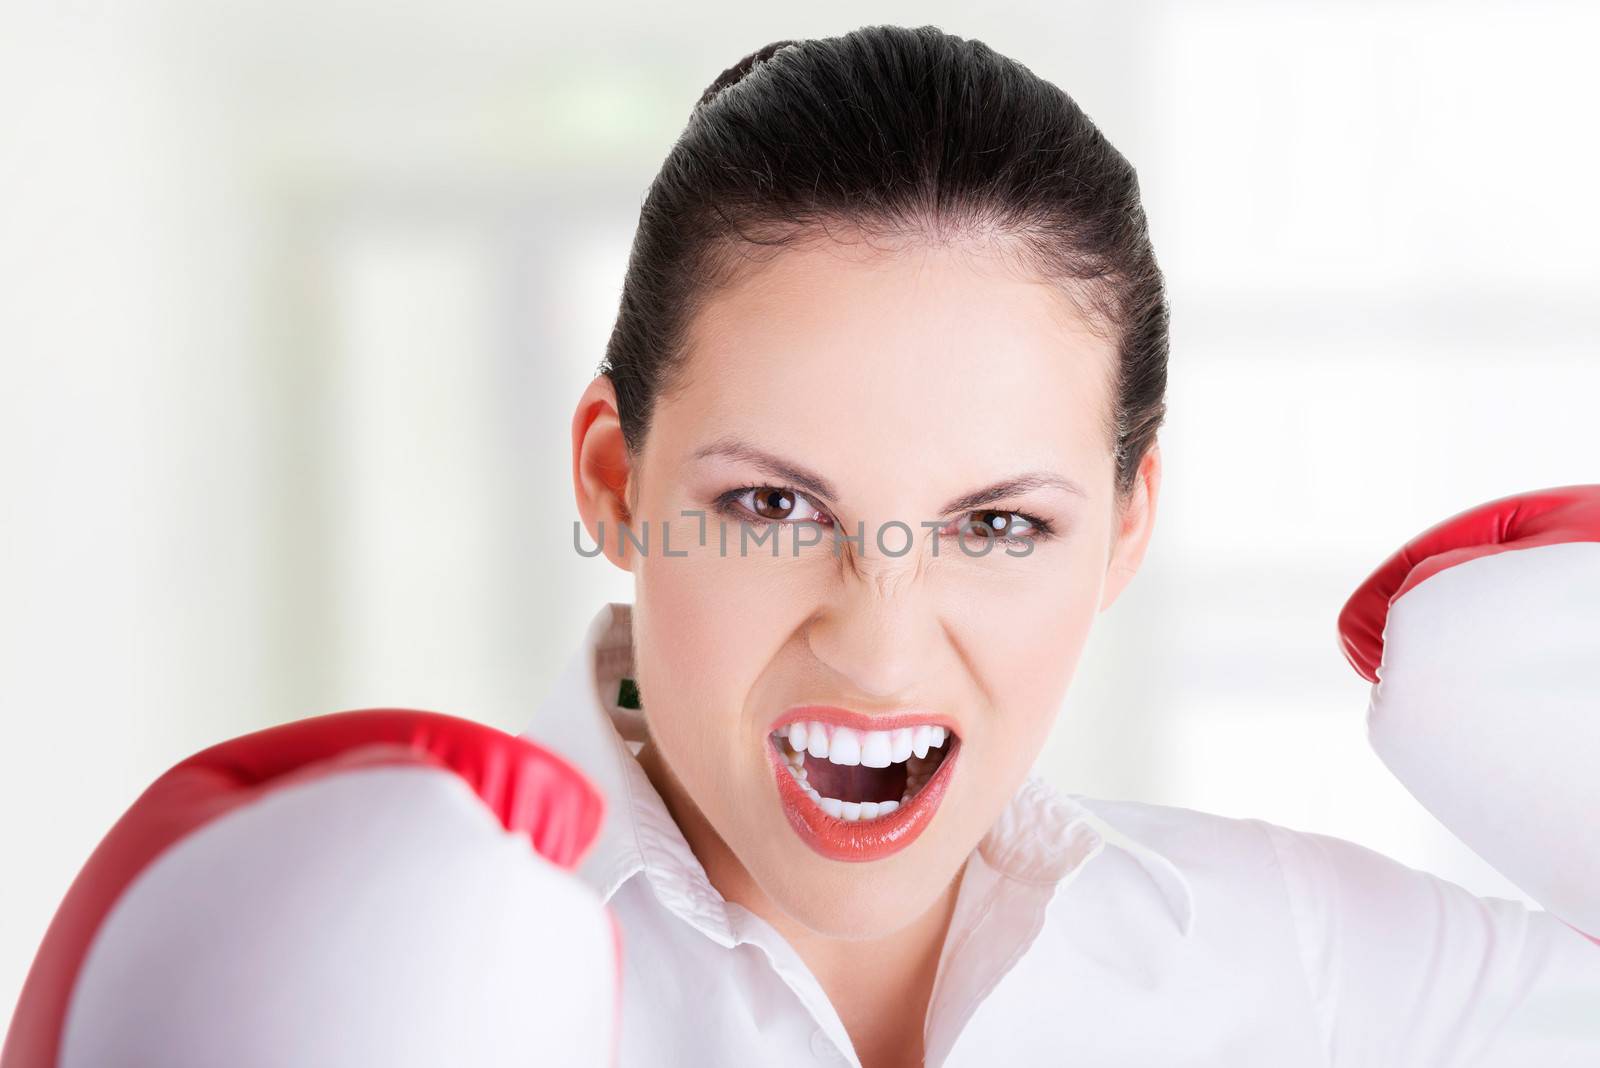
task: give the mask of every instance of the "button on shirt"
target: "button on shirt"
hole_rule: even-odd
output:
[[[1173,807],[1086,799],[1029,778],[965,864],[924,1025],[926,1065],[1260,1066],[1600,1066],[1600,947],[1555,917],[1508,900],[1484,898],[1344,840]],[[607,902],[621,927],[624,959],[620,1062],[626,1066],[860,1065],[848,1036],[817,979],[774,927],[716,891],[635,757],[647,734],[642,712],[621,699],[623,679],[632,677],[631,604],[610,602],[595,616],[582,643],[525,734],[580,766],[608,798],[607,818],[578,875]]]

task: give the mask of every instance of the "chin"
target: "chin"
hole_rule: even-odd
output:
[[[954,859],[902,856],[888,862],[846,865],[791,855],[788,863],[775,858],[770,861],[781,870],[769,879],[757,878],[770,899],[794,921],[821,936],[845,940],[869,940],[889,936],[926,914],[958,875],[968,850]]]
[[[946,891],[975,843],[954,841],[966,835],[959,803],[950,804],[951,795],[964,793],[961,727],[955,717],[924,709],[867,715],[829,705],[791,707],[769,727],[761,744],[764,775],[760,842],[754,857],[762,874],[747,861],[745,866],[767,894],[789,917],[818,934],[854,941],[889,935],[925,914]]]

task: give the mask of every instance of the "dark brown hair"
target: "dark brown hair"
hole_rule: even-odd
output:
[[[1117,493],[1126,495],[1164,417],[1169,318],[1163,282],[1150,242],[1135,171],[1064,91],[983,44],[931,27],[870,26],[838,37],[770,43],[725,71],[705,90],[644,198],[617,317],[600,370],[613,381],[627,447],[640,451],[659,395],[672,388],[686,363],[688,325],[708,295],[737,276],[739,266],[804,240],[829,239],[830,227],[937,241],[975,237],[1002,247],[1037,277],[1052,280],[1115,345],[1118,358],[1106,431],[1115,453]]]

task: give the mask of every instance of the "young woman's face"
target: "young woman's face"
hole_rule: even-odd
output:
[[[829,243],[787,250],[716,295],[691,326],[691,358],[680,390],[662,398],[640,456],[623,454],[610,383],[596,378],[573,420],[580,507],[592,538],[602,520],[608,556],[635,574],[635,670],[654,748],[680,794],[764,893],[799,924],[840,938],[887,934],[920,915],[941,895],[1027,774],[1063,697],[1094,617],[1113,600],[1139,563],[1153,516],[1160,456],[1149,455],[1130,505],[1117,507],[1108,417],[1114,351],[1058,292],[965,245],[885,251]],[[615,523],[624,516],[648,546],[619,552]]]

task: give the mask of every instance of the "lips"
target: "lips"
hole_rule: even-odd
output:
[[[836,860],[860,862],[881,859],[909,846],[927,827],[939,807],[954,773],[961,743],[944,716],[913,713],[867,716],[827,706],[808,706],[792,709],[776,723],[766,745],[784,815],[800,839],[820,855]],[[806,768],[812,769],[816,782],[842,793],[838,784],[850,783],[859,797],[847,800],[821,795],[806,782]]]

